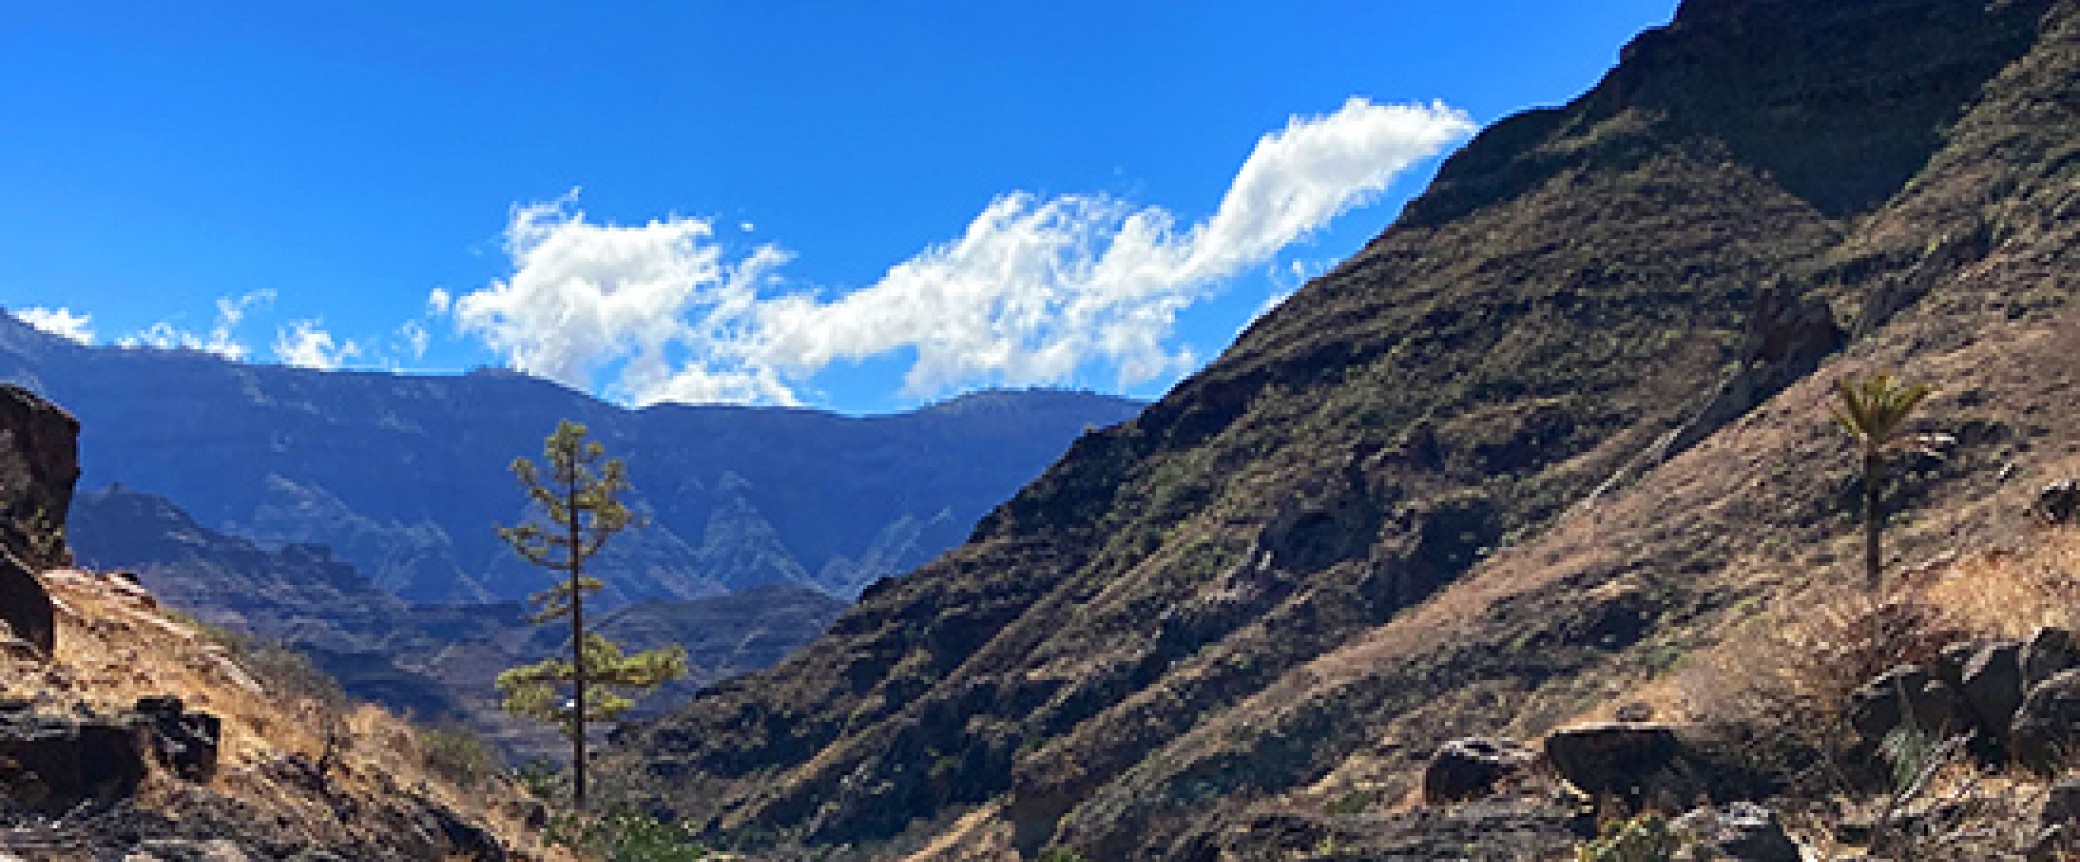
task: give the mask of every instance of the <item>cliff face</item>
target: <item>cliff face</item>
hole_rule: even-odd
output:
[[[1453,158],[1394,227],[1248,330],[1219,360],[1128,424],[1082,436],[1050,471],[984,519],[967,545],[866,593],[824,638],[773,670],[728,682],[660,721],[622,735],[624,764],[650,776],[634,787],[736,841],[872,842],[906,833],[1005,855],[1061,842],[1095,859],[1194,858],[1194,835],[1263,798],[1305,801],[1358,786],[1393,799],[1437,742],[1484,729],[1534,732],[1589,708],[1597,695],[1731,623],[1729,607],[1782,590],[1786,571],[1830,572],[1852,480],[1821,405],[1839,373],[1886,366],[1939,382],[1962,443],[1949,460],[1914,474],[1914,510],[1956,513],[1907,524],[1907,551],[1924,530],[1997,529],[2001,464],[2026,481],[2029,450],[2074,443],[2067,396],[2080,359],[2062,308],[2071,296],[2080,147],[2080,14],[2073,3],[1892,0],[1835,3],[1693,0],[1668,27],[1642,34],[1603,83],[1571,104],[1500,121]]]
[[[609,602],[696,597],[772,584],[797,584],[848,599],[873,579],[912,568],[962,540],[977,518],[1039,472],[1086,426],[1114,424],[1138,412],[1139,403],[1082,392],[989,392],[894,417],[850,418],[803,410],[668,406],[626,411],[544,381],[495,372],[449,377],[317,371],[237,364],[194,352],[80,347],[0,314],[0,379],[26,384],[79,416],[85,488],[117,483],[167,497],[207,527],[272,546],[301,543],[326,544],[385,589],[418,602],[519,601],[541,588],[545,580],[502,546],[491,527],[519,519],[523,501],[506,469],[515,456],[539,457],[542,439],[560,418],[581,421],[632,469],[634,505],[652,518],[650,529],[629,533],[610,548]]]

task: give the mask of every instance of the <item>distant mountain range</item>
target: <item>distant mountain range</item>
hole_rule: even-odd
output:
[[[516,456],[539,457],[542,440],[560,418],[583,422],[613,455],[627,458],[635,489],[630,499],[650,524],[617,539],[603,560],[612,606],[649,598],[685,599],[776,585],[803,586],[848,600],[877,578],[914,568],[964,539],[977,519],[1052,462],[1083,431],[1128,420],[1142,405],[1115,397],[1068,391],[986,391],[894,416],[857,418],[797,409],[673,405],[627,410],[541,379],[487,370],[457,377],[321,371],[237,363],[196,351],[81,346],[0,313],[0,379],[40,391],[82,419],[82,489],[116,484],[164,496],[208,527],[270,549],[297,544],[323,544],[385,591],[417,604],[519,601],[548,583],[501,544],[492,527],[521,518],[523,498],[506,468]]]

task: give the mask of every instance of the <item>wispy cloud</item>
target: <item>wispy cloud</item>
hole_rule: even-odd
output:
[[[278,330],[272,345],[272,351],[277,361],[286,365],[321,370],[333,370],[362,354],[362,348],[352,339],[339,340],[323,328],[322,321],[315,319],[295,320]]]
[[[215,301],[216,315],[207,331],[199,333],[182,328],[169,321],[158,321],[145,329],[117,338],[116,345],[124,347],[153,347],[165,349],[189,349],[213,353],[235,361],[244,361],[251,352],[237,337],[237,330],[253,308],[273,301],[277,294],[272,290],[259,290],[237,297],[220,297]]]
[[[91,345],[95,340],[95,334],[92,328],[91,313],[75,313],[67,308],[28,307],[15,310],[14,315],[31,326],[47,333],[65,338],[80,344]]]
[[[1186,227],[1168,210],[1103,195],[1008,193],[989,203],[960,236],[898,263],[876,282],[832,298],[790,287],[777,276],[791,254],[769,244],[729,261],[708,220],[678,216],[634,226],[594,223],[577,207],[576,192],[554,201],[515,207],[505,234],[513,275],[457,298],[437,289],[427,302],[520,369],[640,404],[664,400],[799,403],[799,388],[831,364],[894,355],[911,356],[904,393],[919,398],[966,386],[1063,383],[1083,374],[1109,374],[1125,387],[1190,370],[1199,359],[1172,340],[1178,313],[1220,292],[1229,281],[1383,192],[1396,176],[1472,132],[1467,115],[1441,105],[1380,105],[1355,98],[1329,116],[1299,117],[1259,140],[1211,217]]]

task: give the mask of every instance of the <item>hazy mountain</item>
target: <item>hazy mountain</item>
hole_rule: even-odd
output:
[[[2069,312],[2080,245],[2080,4],[2065,0],[1688,1],[1669,25],[1640,35],[1599,85],[1570,104],[1505,118],[1472,141],[1383,235],[1250,327],[1230,350],[1130,423],[1080,438],[1061,461],[982,522],[967,545],[864,594],[817,642],[771,670],[726,682],[620,741],[633,788],[730,842],[925,847],[911,859],[1029,858],[1055,844],[1091,859],[1441,858],[1320,849],[1303,814],[1356,789],[1386,802],[1407,798],[1428,754],[1456,735],[1541,733],[1752,619],[1751,606],[1834,566],[1856,479],[1824,406],[1842,369],[1905,368],[1946,392],[1927,408],[1960,432],[1948,460],[1915,472],[1897,532],[1908,552],[2020,506],[2019,490],[2048,470],[2029,456],[2080,447],[2072,412],[2080,339]]]
[[[0,378],[40,391],[82,419],[83,488],[122,484],[168,497],[206,526],[274,547],[303,543],[326,544],[385,589],[417,602],[517,601],[547,583],[500,544],[491,527],[520,517],[522,498],[506,468],[515,456],[539,457],[542,440],[560,418],[581,421],[615,454],[626,457],[636,489],[632,499],[652,524],[615,540],[607,560],[610,605],[646,597],[687,598],[774,584],[799,584],[847,598],[878,577],[915,567],[963,539],[978,517],[1044,468],[1082,431],[1129,419],[1141,405],[1109,396],[1061,391],[1003,391],[974,394],[900,415],[859,419],[797,409],[667,406],[625,410],[539,379],[499,371],[435,377],[238,364],[199,352],[79,346],[0,314]]]

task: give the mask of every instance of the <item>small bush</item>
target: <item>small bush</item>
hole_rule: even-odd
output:
[[[423,763],[429,771],[450,781],[459,787],[467,789],[484,786],[504,770],[499,754],[467,727],[455,722],[445,722],[436,726],[420,728],[419,735]]]
[[[1088,862],[1081,854],[1069,848],[1060,846],[1053,846],[1044,850],[1038,858],[1038,862]]]
[[[1648,811],[1627,820],[1612,820],[1605,823],[1600,836],[1578,848],[1577,862],[1669,862],[1682,847],[1682,842],[1667,820],[1659,813]]]
[[[573,813],[561,816],[552,821],[545,834],[547,840],[567,846],[584,853],[596,855],[607,862],[691,862],[708,858],[708,851],[699,845],[692,830],[680,824],[665,822],[644,814],[628,811],[619,811],[596,817]]]

